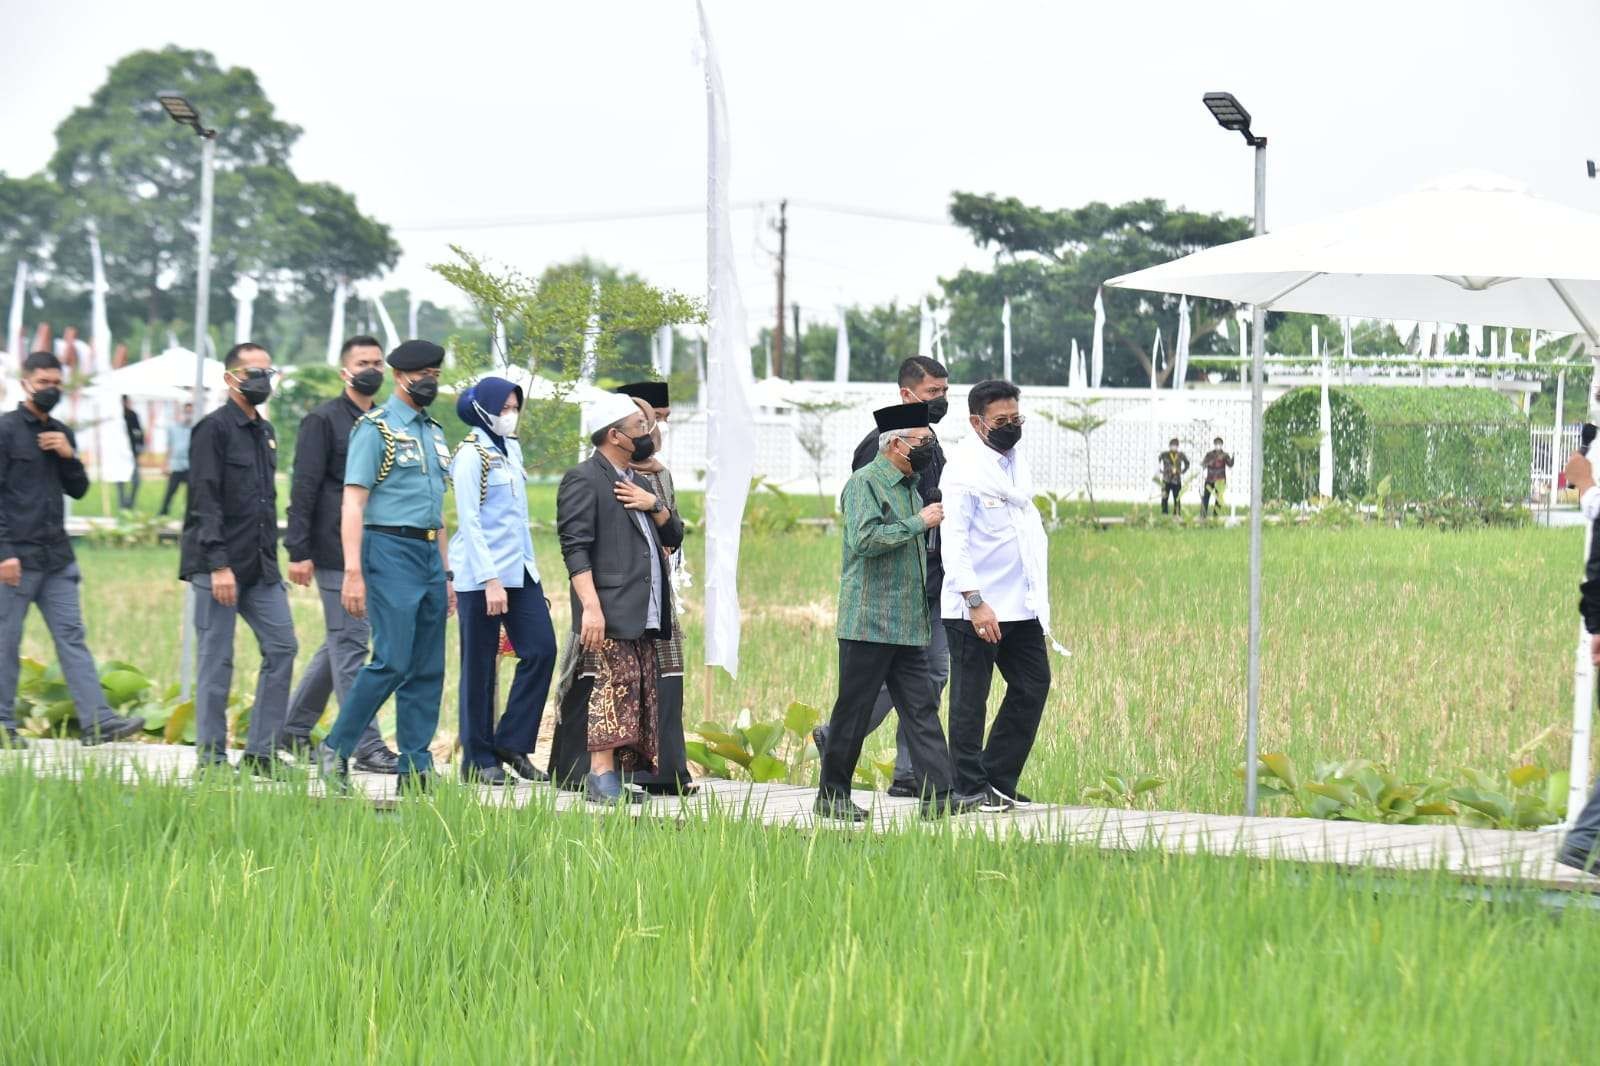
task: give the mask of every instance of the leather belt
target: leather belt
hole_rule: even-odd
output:
[[[369,530],[410,539],[421,540],[432,542],[437,539],[438,531],[434,529],[424,529],[415,527],[393,526],[368,524],[364,528]]]

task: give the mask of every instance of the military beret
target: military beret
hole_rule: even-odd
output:
[[[415,371],[440,366],[445,358],[444,348],[427,340],[413,339],[402,343],[386,356],[388,364],[395,369],[405,371]]]

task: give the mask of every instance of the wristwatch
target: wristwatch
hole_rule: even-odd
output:
[[[983,605],[983,599],[980,592],[974,591],[965,595],[965,602],[969,609],[975,609]]]
[[[445,575],[447,582],[453,582],[454,578],[453,570],[449,569],[445,569]]]
[[[654,504],[648,513],[653,514],[659,513],[666,507],[660,497],[656,497]]]

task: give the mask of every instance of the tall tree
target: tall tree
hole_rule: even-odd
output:
[[[995,268],[988,272],[965,269],[942,283],[951,310],[950,333],[957,356],[953,361],[968,376],[999,375],[1002,361],[1000,308],[1007,297],[1012,304],[1013,372],[1022,382],[1061,384],[1067,380],[1072,338],[1086,345],[1092,334],[1094,292],[1107,279],[1251,234],[1249,219],[1169,208],[1162,200],[1147,199],[1114,206],[1096,202],[1078,208],[1050,209],[1026,204],[1017,199],[957,192],[952,198],[951,217],[971,233],[978,246],[995,250]],[[1104,296],[1107,317],[1105,379],[1109,385],[1133,385],[1149,380],[1154,335],[1159,327],[1168,348],[1176,335],[1178,297],[1106,288]],[[1221,347],[1213,331],[1218,322],[1232,314],[1232,306],[1218,301],[1194,300],[1191,351],[1205,353]],[[1168,360],[1162,378],[1172,371]]]
[[[288,166],[289,154],[301,130],[279,118],[252,71],[237,67],[222,69],[209,52],[171,47],[134,53],[116,62],[87,105],[77,108],[56,130],[57,149],[47,169],[64,196],[54,266],[82,283],[89,275],[87,246],[78,236],[89,218],[97,222],[114,294],[113,317],[140,312],[148,324],[185,318],[193,297],[200,144],[193,131],[171,122],[155,99],[158,91],[175,90],[187,95],[217,132],[212,320],[221,320],[229,311],[227,291],[236,272],[247,271],[321,295],[337,276],[362,279],[393,265],[400,251],[386,227],[360,214],[351,195],[327,184],[300,184]]]

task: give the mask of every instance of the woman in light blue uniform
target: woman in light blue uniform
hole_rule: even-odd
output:
[[[456,451],[451,466],[458,520],[450,542],[460,625],[460,742],[463,750],[462,777],[496,785],[508,782],[502,763],[528,781],[547,779],[530,761],[556,661],[556,642],[529,531],[525,478],[516,432],[523,396],[519,387],[504,379],[488,376],[460,395],[456,412],[471,431]],[[504,714],[495,722],[495,674],[502,624],[518,659]]]

